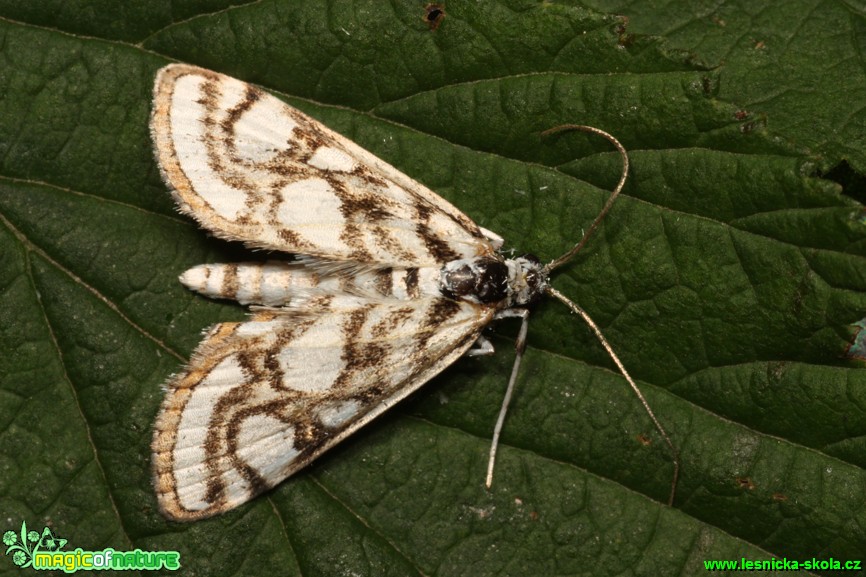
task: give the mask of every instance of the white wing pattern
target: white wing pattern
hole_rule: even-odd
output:
[[[286,309],[257,313],[249,322],[220,324],[213,328],[197,349],[188,368],[169,383],[169,391],[157,423],[153,446],[156,487],[162,510],[173,519],[185,520],[206,517],[232,508],[269,489],[421,386],[466,351],[492,317],[492,313],[480,314],[475,306],[443,298],[379,301],[349,296],[318,296]]]
[[[493,253],[494,247],[478,226],[444,199],[342,136],[258,88],[218,73],[186,65],[171,65],[161,69],[156,80],[151,128],[159,166],[180,208],[218,236],[260,248],[389,266],[422,266]]]
[[[440,271],[445,263],[495,254],[502,240],[484,230],[440,197],[339,135],[259,89],[217,73],[185,65],[169,65],[157,74],[151,127],[157,160],[180,208],[218,236],[257,247],[304,255],[299,260],[262,263],[199,265],[180,277],[185,285],[209,296],[263,305],[247,322],[219,324],[210,329],[185,369],[171,379],[154,432],[153,457],[156,492],[164,515],[177,520],[198,519],[231,509],[283,480],[413,391],[465,353],[502,306],[445,297],[439,286]]]

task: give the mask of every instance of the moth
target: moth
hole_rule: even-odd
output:
[[[208,329],[186,368],[169,379],[152,441],[154,482],[161,512],[173,520],[194,520],[230,510],[281,482],[414,391],[461,356],[491,354],[494,348],[481,332],[493,319],[521,318],[516,359],[493,436],[486,485],[492,482],[496,448],[525,347],[529,305],[545,294],[558,298],[587,322],[631,385],[674,454],[674,487],[679,464],[673,444],[606,340],[588,314],[548,284],[549,273],[576,255],[611,206],[628,176],[628,156],[617,140],[599,129],[568,124],[555,130],[584,130],[603,136],[615,145],[623,157],[623,174],[613,194],[582,240],[571,250],[546,266],[530,254],[508,259],[499,252],[504,239],[478,225],[440,196],[319,122],[252,85],[209,70],[174,63],[157,72],[150,125],[158,166],[179,208],[214,235],[255,248],[296,255],[290,260],[194,266],[179,278],[185,286],[204,295],[254,305],[247,321],[222,323]]]

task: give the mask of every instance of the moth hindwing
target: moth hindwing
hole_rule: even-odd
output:
[[[498,252],[503,239],[479,226],[441,197],[337,133],[258,88],[219,73],[175,63],[157,72],[150,125],[158,165],[179,209],[215,235],[256,248],[298,255],[293,260],[199,265],[183,273],[181,283],[204,295],[257,306],[247,322],[222,323],[210,328],[186,367],[168,381],[152,444],[155,485],[161,511],[171,519],[190,520],[224,512],[279,483],[412,392],[464,354],[489,354],[494,350],[480,333],[494,319],[513,315],[523,319],[518,351],[526,337],[527,304],[550,289],[547,267],[530,255],[508,260]]]

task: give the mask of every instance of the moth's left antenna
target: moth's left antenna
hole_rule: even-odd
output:
[[[674,468],[668,505],[673,506],[679,474],[680,464],[678,451],[664,428],[652,410],[643,394],[597,325],[583,309],[548,284],[544,291],[564,303],[571,311],[579,315],[585,321],[616,365],[641,403],[671,451]],[[627,179],[629,167],[629,156],[622,144],[612,135],[600,129],[585,125],[567,124],[552,128],[541,134],[545,136],[565,131],[575,130],[592,133],[604,137],[618,150],[622,158],[622,174],[618,183],[600,212],[582,238],[573,248],[547,265],[543,270],[546,274],[571,260],[582,248],[597,228],[622,190]]]

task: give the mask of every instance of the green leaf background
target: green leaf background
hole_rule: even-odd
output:
[[[184,575],[698,575],[705,559],[866,559],[866,381],[857,324],[866,314],[866,219],[864,213],[866,154],[866,4],[857,1],[641,2],[448,1],[438,30],[424,22],[425,2],[226,0],[114,2],[1,0],[0,7],[0,477],[0,530],[48,525],[74,549],[179,549]],[[175,278],[195,263],[244,259],[244,249],[213,239],[176,212],[155,167],[147,125],[154,72],[173,60],[199,64],[264,86],[433,188],[516,250],[554,259],[580,237],[619,178],[619,158],[602,139],[577,132],[543,139],[539,132],[562,123],[591,124],[616,134],[629,150],[634,168],[623,195],[583,253],[552,280],[598,321],[682,453],[682,471],[674,508],[665,505],[672,472],[671,458],[644,411],[586,327],[556,302],[544,302],[533,311],[527,355],[505,431],[493,490],[482,488],[488,443],[513,358],[514,326],[504,321],[494,329],[495,358],[460,360],[412,398],[270,493],[228,514],[193,524],[169,523],[158,514],[150,478],[149,438],[167,376],[180,367],[210,323],[244,317],[242,308],[192,295]],[[0,572],[19,575],[10,558],[1,558]]]

